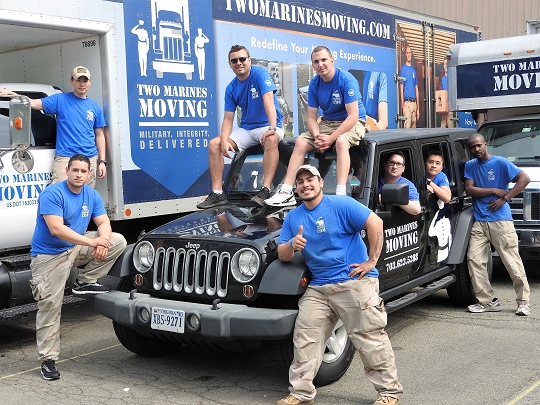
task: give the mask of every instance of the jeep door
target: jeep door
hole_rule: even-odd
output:
[[[380,274],[380,284],[386,289],[398,284],[412,277],[418,270],[424,259],[425,250],[421,239],[424,232],[425,222],[425,212],[415,215],[411,215],[398,206],[382,205],[379,200],[379,193],[374,194],[374,207],[379,210],[391,213],[383,216],[384,226],[384,244],[377,267]],[[405,158],[405,166],[401,176],[416,184],[416,180],[423,174],[419,172],[419,167],[414,163],[418,158],[416,141],[412,140],[408,142],[394,143],[390,146],[382,145],[378,147],[374,162],[379,171],[374,170],[373,184],[378,184],[385,172],[388,160],[393,153],[402,152]]]

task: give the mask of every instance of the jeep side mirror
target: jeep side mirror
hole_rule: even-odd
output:
[[[395,183],[393,184],[387,184],[383,185],[381,193],[381,203],[385,205],[407,205],[409,202],[409,188],[408,184],[400,183]]]
[[[398,183],[388,184],[383,185],[380,196],[380,202],[384,205],[384,209],[378,209],[374,212],[383,219],[387,219],[391,217],[391,206],[406,205],[409,203],[409,188],[408,184]]]

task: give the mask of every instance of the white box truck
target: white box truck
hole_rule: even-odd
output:
[[[136,236],[143,228],[136,222],[144,219],[154,221],[153,228],[163,222],[158,217],[191,212],[210,190],[207,157],[208,141],[219,134],[225,87],[234,76],[228,65],[228,51],[233,44],[244,44],[250,51],[252,63],[267,67],[276,85],[287,137],[293,137],[304,131],[305,107],[299,96],[314,75],[309,55],[315,46],[323,44],[333,50],[337,68],[350,70],[360,81],[366,104],[375,123],[372,127],[398,128],[402,118],[398,97],[399,70],[404,61],[404,49],[407,44],[414,50],[413,64],[418,74],[423,102],[421,108],[423,126],[433,126],[435,94],[442,72],[442,61],[450,43],[478,40],[478,32],[471,26],[420,15],[369,1],[282,0],[278,1],[225,0],[57,0],[0,0],[0,86],[34,98],[69,89],[70,73],[75,66],[83,65],[90,70],[93,80],[88,96],[103,107],[107,128],[107,177],[96,184],[116,230],[130,229]],[[29,285],[28,250],[35,222],[37,198],[50,181],[56,134],[54,117],[36,111],[32,112],[32,138],[24,155],[30,159],[23,165],[15,163],[17,154],[9,139],[8,122],[8,98],[0,99],[0,310],[32,302]]]
[[[510,201],[515,227],[518,234],[520,252],[524,260],[540,260],[540,34],[513,37],[452,45],[448,53],[449,101],[452,110],[471,112],[476,122],[478,132],[487,140],[489,153],[506,157],[528,174],[531,181],[525,190]]]

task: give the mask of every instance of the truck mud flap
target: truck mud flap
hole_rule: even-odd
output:
[[[441,289],[445,288],[454,282],[455,282],[456,278],[454,274],[450,274],[442,278],[431,283],[425,287],[418,291],[411,292],[397,299],[385,303],[385,307],[388,314],[408,305],[436,292]]]

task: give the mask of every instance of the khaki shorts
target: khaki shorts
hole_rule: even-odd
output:
[[[358,145],[360,141],[364,138],[365,133],[368,131],[363,120],[358,120],[354,126],[348,131],[339,136],[346,138],[350,146],[354,146]],[[340,126],[343,121],[327,121],[323,117],[319,123],[319,134],[330,135]],[[313,135],[309,132],[305,132],[298,136],[314,147],[315,147],[315,139]]]

